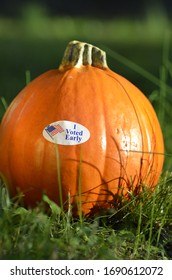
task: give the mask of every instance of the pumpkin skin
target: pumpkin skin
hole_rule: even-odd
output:
[[[136,192],[144,185],[152,189],[157,184],[162,170],[164,158],[164,148],[162,132],[155,112],[151,104],[141,91],[123,77],[110,70],[106,64],[105,54],[100,50],[88,44],[73,41],[69,44],[59,69],[49,71],[41,75],[24,88],[16,97],[7,110],[1,123],[0,136],[0,172],[8,183],[10,192],[13,197],[19,192],[23,192],[23,199],[25,207],[32,207],[41,201],[44,192],[60,206],[60,199],[59,186],[62,192],[62,199],[66,208],[69,203],[73,206],[73,210],[76,214],[79,203],[83,213],[88,214],[93,207],[110,207],[110,203],[116,195],[127,195],[128,191],[135,190]],[[47,125],[59,120],[66,120],[81,124],[89,130],[90,134],[88,141],[79,145],[57,145],[46,140],[43,136],[43,130]],[[81,56],[85,52],[88,59],[83,56],[81,64]],[[90,49],[92,53],[92,60],[90,64]]]

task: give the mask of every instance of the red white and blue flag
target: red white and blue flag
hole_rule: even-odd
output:
[[[51,125],[50,125],[46,128],[45,129],[46,131],[51,137],[59,133],[65,132],[64,131],[64,129],[58,124],[53,124]]]

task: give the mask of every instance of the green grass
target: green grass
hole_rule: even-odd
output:
[[[137,197],[130,195],[130,201],[123,201],[119,208],[113,209],[98,216],[87,219],[73,219],[70,210],[66,214],[55,204],[46,197],[43,198],[43,202],[36,208],[31,210],[27,210],[12,202],[5,193],[5,189],[1,187],[0,206],[0,259],[91,259],[89,260],[99,259],[172,259],[172,178],[170,174],[166,174],[163,179],[157,187],[156,191],[151,194],[145,189],[142,194]],[[45,203],[50,205],[49,215],[44,211],[45,207]]]
[[[87,41],[105,49],[107,53],[108,63],[111,69],[126,77],[140,88],[149,98],[157,112],[163,131],[165,146],[165,163],[162,177],[154,193],[150,194],[146,189],[138,197],[134,197],[130,193],[130,201],[122,201],[121,206],[108,212],[102,213],[98,216],[86,219],[80,215],[79,219],[73,219],[70,210],[66,213],[46,196],[43,197],[43,201],[34,209],[25,209],[9,198],[3,182],[1,182],[0,191],[0,259],[172,259],[172,177],[171,173],[172,165],[172,130],[171,126],[172,114],[172,85],[171,34],[170,29],[172,24],[162,14],[157,17],[152,15],[141,21],[133,21],[128,19],[106,20],[74,18],[50,18],[45,14],[40,14],[35,9],[34,12],[23,11],[23,18],[14,20],[0,18],[0,57],[1,61],[0,70],[0,117],[2,117],[8,105],[17,94],[30,80],[49,69],[58,67],[67,42],[74,39]],[[45,210],[45,204],[50,206],[49,214]]]

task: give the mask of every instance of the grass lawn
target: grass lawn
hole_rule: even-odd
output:
[[[98,216],[87,219],[80,217],[80,219],[73,219],[70,211],[63,213],[59,207],[45,197],[40,205],[36,209],[28,210],[11,202],[5,193],[5,189],[1,188],[0,198],[1,202],[0,215],[0,225],[1,229],[0,236],[0,259],[88,259],[92,260],[97,259],[162,259],[160,260],[172,259],[172,177],[167,173],[158,186],[155,192],[151,195],[145,190],[139,197],[131,197],[129,202],[123,201],[118,209],[111,209],[111,211],[102,213]],[[49,216],[44,211],[44,202],[48,203],[50,207]]]
[[[124,76],[141,89],[148,97],[156,110],[163,130],[165,145],[165,161],[163,173],[155,192],[151,194],[146,190],[136,198],[131,195],[130,201],[122,201],[121,206],[108,212],[103,213],[99,216],[88,219],[81,217],[77,220],[72,217],[70,211],[63,213],[59,207],[44,197],[43,202],[34,209],[26,209],[8,197],[3,181],[1,182],[0,195],[0,259],[172,259],[172,145],[172,129],[171,125],[172,117],[172,52],[170,51],[171,43],[170,23],[162,16],[160,24],[155,17],[136,22],[131,20],[102,20],[74,18],[50,18],[43,15],[36,16],[32,13],[25,15],[25,19],[0,19],[0,94],[1,98],[0,111],[0,119],[5,111],[6,101],[8,105],[26,83],[26,76],[31,75],[31,79],[50,69],[58,67],[65,48],[68,41],[75,39],[95,44],[106,51],[109,67]],[[48,214],[44,211],[44,202],[49,203],[50,209]],[[157,31],[157,22],[160,27]]]

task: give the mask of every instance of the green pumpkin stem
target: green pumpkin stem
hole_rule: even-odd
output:
[[[59,67],[60,70],[63,70],[67,68],[74,68],[72,67],[80,68],[80,67],[89,65],[94,67],[98,67],[99,68],[104,69],[108,68],[106,60],[106,53],[100,49],[99,48],[87,43],[77,41],[73,41],[69,42],[65,51],[64,54],[62,61]]]

